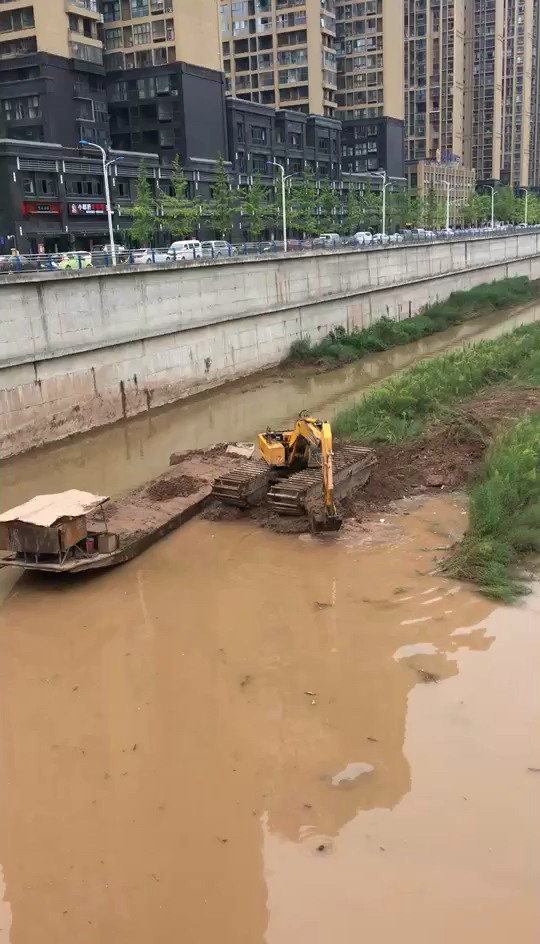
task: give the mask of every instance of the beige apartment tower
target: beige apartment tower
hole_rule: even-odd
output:
[[[335,0],[228,0],[218,3],[222,44],[223,67],[226,77],[228,94],[239,98],[300,112],[333,116],[336,108]]]
[[[465,155],[475,169],[479,180],[498,179],[515,187],[538,185],[538,143],[538,0],[468,0],[467,17],[468,39],[466,57],[466,107],[467,129]]]
[[[384,116],[403,120],[404,114],[403,73],[404,46],[403,41],[403,19],[400,0],[396,8],[396,0],[364,0],[364,2],[340,3],[336,6],[336,47],[338,76],[337,117],[344,121],[365,118],[369,119]]]
[[[111,71],[164,65],[173,62],[182,61],[217,70],[221,69],[219,42],[218,14],[215,0],[102,0],[104,27],[105,67]]]
[[[98,26],[101,20],[97,0],[35,0],[34,4],[26,0],[11,0],[0,7],[0,61],[41,52],[72,59],[98,63],[102,63],[102,43],[98,33]]]

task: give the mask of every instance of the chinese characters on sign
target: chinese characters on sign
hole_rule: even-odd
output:
[[[69,203],[69,211],[70,215],[81,216],[87,216],[106,215],[106,208],[104,203]]]

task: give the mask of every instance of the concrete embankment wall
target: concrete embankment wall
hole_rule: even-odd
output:
[[[447,296],[454,290],[518,274],[540,278],[540,233],[365,251],[326,251],[156,267],[40,273],[0,276],[0,407],[2,440],[0,456],[4,457],[153,408],[275,364],[285,357],[293,341],[301,336],[322,337],[335,325],[363,327],[385,315],[397,319],[416,313],[424,304]]]

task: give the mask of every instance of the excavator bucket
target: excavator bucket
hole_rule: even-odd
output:
[[[333,532],[339,531],[343,522],[343,518],[338,513],[328,514],[311,512],[309,515],[309,522],[312,533]]]

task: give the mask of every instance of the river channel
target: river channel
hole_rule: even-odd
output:
[[[143,944],[180,941],[192,944],[355,944],[365,936],[378,944],[476,944],[480,941],[534,943],[540,930],[539,884],[540,776],[540,686],[540,584],[520,607],[502,608],[434,572],[438,555],[466,526],[464,498],[450,496],[409,501],[398,514],[382,515],[365,535],[353,522],[329,540],[264,532],[252,524],[194,520],[124,567],[70,582],[0,573],[0,860],[0,944]],[[35,494],[74,486],[114,494],[164,470],[169,453],[225,439],[251,439],[258,428],[288,419],[303,407],[327,415],[362,389],[423,356],[508,329],[511,320],[491,317],[328,374],[267,375],[2,464],[2,507],[8,507]],[[538,308],[512,317],[517,322],[538,317]]]

